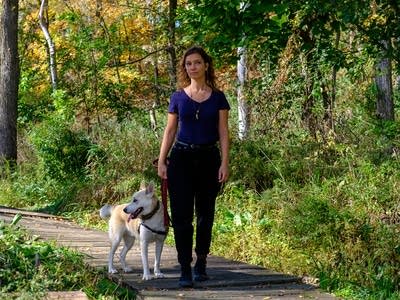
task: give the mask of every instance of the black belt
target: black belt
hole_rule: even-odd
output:
[[[179,141],[177,141],[175,142],[175,146],[177,149],[192,150],[200,150],[211,149],[216,147],[216,143],[206,144],[191,144]]]

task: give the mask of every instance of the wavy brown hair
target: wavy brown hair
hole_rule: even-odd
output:
[[[193,46],[186,51],[181,59],[179,64],[178,75],[178,88],[182,89],[190,84],[191,80],[187,73],[185,66],[185,63],[187,56],[197,53],[201,56],[206,64],[208,64],[208,67],[206,71],[206,84],[214,90],[218,90],[215,80],[215,74],[213,64],[212,57],[208,55],[204,49],[198,46]]]

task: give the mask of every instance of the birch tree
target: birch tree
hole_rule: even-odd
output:
[[[158,56],[158,51],[154,51],[154,49],[157,49],[157,35],[156,26],[159,20],[158,19],[157,10],[155,14],[152,9],[153,1],[151,0],[146,0],[147,8],[147,16],[148,20],[152,27],[152,44],[151,52],[153,52],[152,59],[153,68],[154,72],[153,74],[154,78],[154,85],[155,95],[152,107],[149,111],[149,114],[151,126],[154,132],[157,134],[157,120],[155,110],[155,108],[159,105],[160,101],[159,81]]]
[[[245,91],[245,86],[247,79],[247,52],[245,47],[239,47],[238,51],[239,59],[237,65],[237,72],[238,80],[239,84],[237,90],[238,112],[238,135],[239,139],[244,140],[248,134],[249,128],[249,118],[248,105],[246,100]]]
[[[41,0],[41,3],[38,17],[40,26],[46,40],[47,45],[48,49],[49,61],[49,68],[52,88],[54,92],[57,88],[57,80],[56,59],[56,55],[55,46],[48,29],[49,24],[48,21],[48,0]]]
[[[244,140],[248,134],[249,128],[249,112],[245,94],[245,87],[247,79],[247,49],[244,47],[239,47],[238,50],[239,59],[237,63],[237,73],[239,85],[237,90],[238,112],[238,135],[239,139]],[[240,8],[242,11],[246,9],[246,5],[242,2],[240,5]]]
[[[10,161],[12,164],[16,163],[17,157],[17,103],[18,95],[19,73],[18,42],[17,36],[18,30],[18,13],[19,5],[18,0],[2,0],[0,15],[0,160],[0,164],[3,165],[5,161]]]

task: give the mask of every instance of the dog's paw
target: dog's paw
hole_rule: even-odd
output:
[[[163,278],[166,276],[162,273],[160,272],[156,272],[154,273],[155,277],[155,278],[160,279],[158,278]]]
[[[133,269],[130,267],[125,267],[124,270],[125,273],[129,273],[133,272]]]
[[[112,268],[108,270],[108,273],[113,274],[115,274],[119,272],[114,268]]]
[[[142,278],[142,280],[146,280],[147,281],[148,280],[152,280],[154,278],[150,275],[148,275],[144,274]]]

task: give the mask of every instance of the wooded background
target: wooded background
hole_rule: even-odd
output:
[[[315,138],[317,134],[325,135],[335,128],[338,72],[345,72],[346,76],[376,76],[376,114],[381,119],[394,120],[392,62],[396,67],[399,56],[398,41],[398,4],[394,1],[300,1],[295,3],[288,1],[145,1],[19,1],[19,53],[21,64],[19,100],[19,120],[30,122],[45,112],[37,107],[53,110],[55,97],[75,115],[80,117],[88,129],[105,115],[123,117],[137,108],[150,111],[167,102],[167,95],[175,88],[177,56],[185,48],[197,43],[211,52],[221,70],[220,79],[222,87],[238,96],[238,133],[241,138],[249,135],[251,123],[253,128],[261,127],[281,109],[279,104],[267,109],[269,103],[274,102],[283,94],[291,76],[298,76],[297,103],[302,124]],[[14,9],[14,15],[4,13],[3,28],[14,31],[1,40],[15,44],[10,37],[15,35],[15,21],[17,17]],[[10,64],[6,58],[2,60],[4,82],[8,76],[7,67],[17,77],[16,61]],[[6,106],[11,96],[3,96],[4,113],[14,109]],[[0,90],[3,94],[9,92],[11,85],[6,85]],[[14,119],[1,118],[3,123],[13,123]],[[3,44],[3,51],[17,51]],[[17,1],[3,1],[3,6],[9,2],[16,6]],[[15,156],[15,151],[2,154]],[[153,119],[153,126],[157,126],[157,120]],[[364,69],[367,63],[374,65]],[[254,88],[260,94],[255,97]]]
[[[398,114],[399,110],[400,8],[398,1],[354,0],[263,1],[189,0],[185,1],[85,0],[2,0],[0,27],[0,155],[3,159],[3,202],[16,206],[41,207],[57,213],[72,214],[109,201],[121,201],[134,189],[142,177],[158,181],[150,162],[157,156],[170,94],[176,89],[176,66],[184,50],[193,45],[203,46],[214,58],[219,86],[226,94],[232,107],[230,118],[232,145],[231,179],[221,196],[213,251],[288,272],[313,275],[326,280],[327,288],[336,289],[354,283],[387,298],[398,296],[400,251],[399,240],[399,155],[400,147]],[[237,241],[250,229],[260,241],[261,248],[247,249]],[[219,246],[227,242],[232,246],[229,250]],[[95,218],[90,212],[85,218]]]

